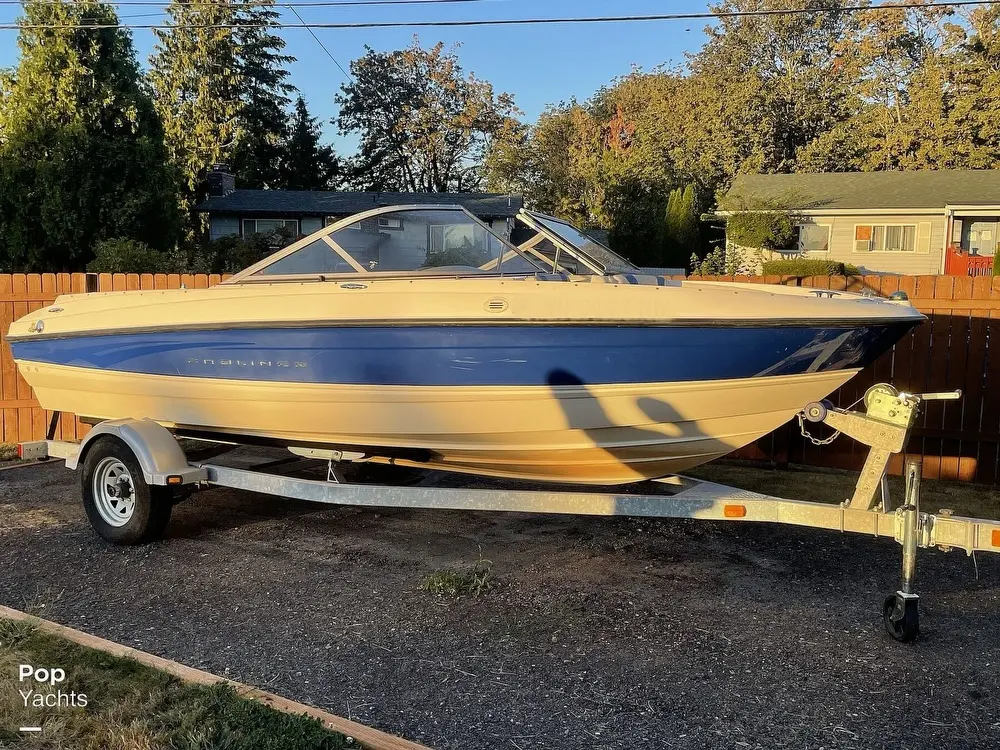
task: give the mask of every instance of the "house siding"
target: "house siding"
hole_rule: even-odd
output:
[[[509,240],[511,235],[512,222],[505,218],[499,218],[501,219],[484,220],[491,229],[497,234],[505,239]]]
[[[865,214],[830,216],[809,216],[807,222],[831,226],[829,248],[828,253],[808,253],[806,257],[821,258],[840,261],[858,266],[863,272],[914,275],[937,274],[942,272],[947,220],[943,213],[939,215],[917,214]],[[916,226],[916,249],[912,251],[855,251],[855,226],[860,225],[883,225],[906,224]]]

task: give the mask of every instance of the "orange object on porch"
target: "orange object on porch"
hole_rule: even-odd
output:
[[[972,255],[953,244],[946,252],[945,265],[945,274],[952,276],[993,276],[993,256]]]

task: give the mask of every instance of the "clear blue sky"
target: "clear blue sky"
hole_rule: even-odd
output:
[[[639,66],[647,70],[660,64],[682,64],[684,51],[695,50],[703,44],[705,20],[683,21],[450,28],[314,30],[322,41],[345,69],[351,60],[362,55],[366,44],[380,51],[406,47],[417,30],[423,47],[437,42],[460,43],[459,57],[464,69],[492,82],[497,90],[512,93],[526,120],[533,121],[548,103],[587,98],[601,86]],[[307,22],[338,22],[635,15],[705,11],[709,0],[489,0],[465,4],[296,8]],[[323,120],[325,136],[343,151],[353,150],[353,142],[341,139],[328,121],[337,114],[333,97],[345,77],[305,29],[282,29],[287,53],[298,58],[290,67],[291,81],[303,93],[313,114]],[[118,9],[124,23],[139,24],[160,23],[164,16],[151,6],[124,6]],[[17,65],[16,31],[0,31],[0,68]],[[141,64],[145,65],[154,43],[152,31],[136,30],[133,35]],[[0,23],[12,23],[20,11],[19,6],[0,6]],[[283,22],[298,22],[288,8],[282,9]]]

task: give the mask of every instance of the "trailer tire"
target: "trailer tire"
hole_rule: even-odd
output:
[[[138,545],[154,541],[162,537],[170,518],[173,502],[171,488],[150,485],[146,482],[141,468],[131,449],[117,437],[106,435],[97,439],[88,449],[82,465],[82,495],[84,508],[92,526],[99,536],[111,543],[119,545]]]

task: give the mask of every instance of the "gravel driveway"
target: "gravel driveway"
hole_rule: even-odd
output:
[[[900,550],[893,542],[801,529],[714,523],[320,507],[233,491],[212,490],[178,506],[164,542],[134,549],[111,548],[92,534],[79,503],[78,477],[55,463],[0,472],[0,603],[17,608],[40,607],[44,617],[172,659],[268,689],[437,748],[532,750],[543,748],[1000,748],[1000,556],[979,556],[977,567],[962,553],[922,552],[918,564],[923,636],[915,645],[896,644],[882,632],[880,601],[896,587]],[[421,589],[426,575],[472,564],[481,558],[492,562],[493,588],[479,598],[441,598]]]

